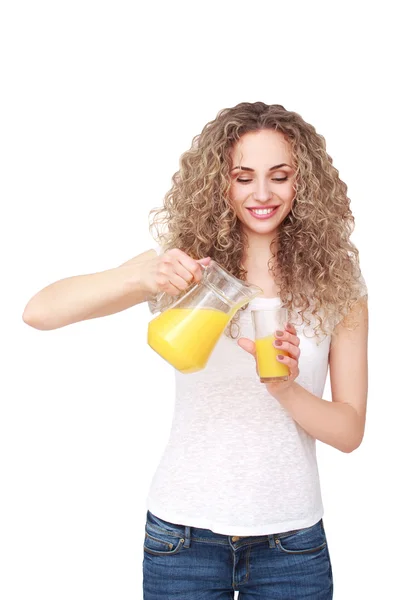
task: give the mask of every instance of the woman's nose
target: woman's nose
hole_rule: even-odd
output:
[[[269,201],[272,195],[272,193],[270,187],[270,182],[266,180],[266,181],[257,180],[254,195],[254,199],[260,202],[265,202]]]

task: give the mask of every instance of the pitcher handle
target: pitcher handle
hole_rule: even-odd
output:
[[[157,294],[148,300],[148,304],[150,312],[154,314],[161,311],[161,300],[168,295],[166,292],[162,292]],[[185,294],[193,288],[198,282],[193,282],[183,293]],[[198,263],[204,274],[208,267],[199,263]],[[174,302],[176,301],[181,293],[176,296],[171,297],[174,298]]]

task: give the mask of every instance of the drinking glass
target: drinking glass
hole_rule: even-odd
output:
[[[277,339],[275,335],[277,330],[284,331],[285,324],[288,320],[288,312],[286,308],[282,307],[264,309],[254,309],[251,311],[254,330],[257,360],[257,367],[261,382],[265,383],[288,380],[289,374],[289,370],[288,366],[278,361],[277,354],[288,356],[288,352],[277,348],[272,344]]]

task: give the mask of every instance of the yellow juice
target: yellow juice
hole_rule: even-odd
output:
[[[229,321],[230,315],[215,309],[183,308],[173,308],[165,311],[150,321],[148,328],[148,343],[150,347],[177,369],[183,373],[191,373],[204,368],[213,349]]]
[[[279,354],[287,356],[288,352],[280,350],[273,346],[273,342],[276,340],[275,336],[271,335],[255,340],[257,359],[257,364],[259,375],[261,379],[270,379],[289,376],[289,368],[277,360],[277,355]]]

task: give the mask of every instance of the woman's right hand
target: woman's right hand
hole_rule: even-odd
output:
[[[194,282],[199,282],[202,277],[202,270],[200,265],[208,265],[211,259],[208,257],[199,260],[195,260],[179,249],[171,249],[162,254],[150,260],[145,264],[141,274],[142,286],[152,295],[164,292],[172,296],[176,296],[189,287]]]

